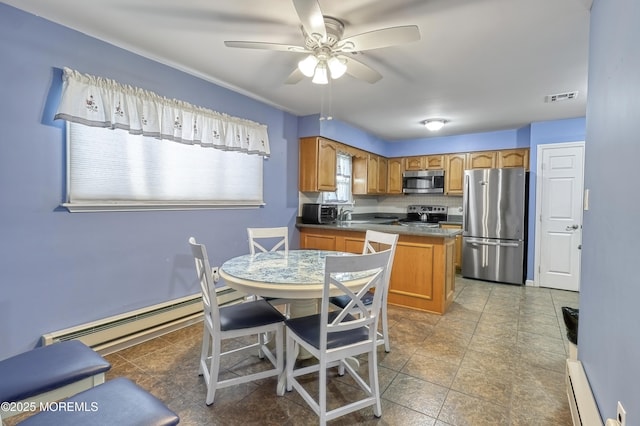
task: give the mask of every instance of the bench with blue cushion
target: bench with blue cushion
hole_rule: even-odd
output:
[[[93,350],[80,341],[72,340],[34,349],[0,361],[0,402],[22,402],[13,405],[11,410],[0,410],[0,420],[8,418],[21,412],[29,410],[29,403],[36,403],[60,400],[105,382],[105,372],[111,368],[111,364]],[[23,406],[22,411],[16,409]]]
[[[18,426],[49,426],[54,425],[77,426],[104,425],[131,426],[156,426],[175,425],[179,423],[179,417],[154,396],[128,379],[120,377],[80,393],[57,404],[53,404],[52,409],[38,413],[21,422]]]

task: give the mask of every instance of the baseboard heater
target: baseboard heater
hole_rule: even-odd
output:
[[[84,324],[42,335],[42,345],[49,345],[56,342],[77,339],[91,347],[99,353],[105,355],[143,342],[201,321],[203,312],[201,295],[199,293],[166,302]],[[222,286],[216,289],[218,304],[222,305],[236,302],[243,299],[244,295],[226,286]]]
[[[567,359],[566,384],[568,398],[574,426],[602,426],[603,424],[587,378],[582,363],[574,359]]]

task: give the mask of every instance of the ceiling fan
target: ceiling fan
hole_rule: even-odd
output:
[[[285,82],[289,84],[294,84],[300,81],[305,76],[313,78],[313,83],[320,84],[327,84],[329,75],[334,80],[346,73],[356,78],[370,83],[374,83],[381,79],[382,75],[377,71],[352,56],[359,52],[387,47],[419,40],[420,34],[418,27],[414,25],[391,27],[372,31],[348,37],[343,39],[344,25],[340,20],[333,17],[323,15],[317,0],[293,0],[293,4],[302,25],[301,27],[304,38],[304,46],[289,45],[276,43],[249,41],[224,41],[226,47],[272,50],[308,54],[305,58],[298,63],[298,67],[292,72]]]

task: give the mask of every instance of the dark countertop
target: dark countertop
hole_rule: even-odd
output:
[[[401,235],[407,235],[433,237],[453,238],[457,235],[462,233],[462,230],[454,229],[446,229],[410,226],[405,226],[392,223],[355,223],[343,222],[331,224],[305,224],[298,222],[295,227],[302,228],[331,229],[343,231],[354,231],[365,232],[369,229],[381,232],[393,233]]]

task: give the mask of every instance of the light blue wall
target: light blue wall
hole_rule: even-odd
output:
[[[640,3],[636,0],[595,0],[591,14],[589,77],[589,94],[587,112],[585,183],[590,192],[590,208],[584,215],[578,355],[583,364],[603,419],[615,417],[617,401],[621,401],[627,412],[626,425],[640,425],[640,318],[638,306],[640,299],[640,282],[638,270],[640,255],[640,197],[638,163],[640,156],[640,27]]]
[[[297,248],[297,234],[293,226],[298,207],[297,176],[298,152],[297,117],[173,69],[17,10],[0,3],[0,128],[0,272],[0,359],[36,346],[40,334],[198,292],[193,263],[186,240],[192,235],[207,244],[212,261],[218,263],[230,257],[247,252],[246,225],[269,226],[288,224],[291,228],[292,242]],[[153,212],[70,213],[58,208],[65,194],[65,139],[63,122],[52,122],[59,95],[60,69],[65,66],[147,89],[164,96],[267,124],[272,152],[264,167],[265,207],[260,209]]]
[[[405,156],[420,155],[425,153],[436,154],[477,151],[516,148],[524,148],[529,147],[529,143],[528,139],[522,137],[523,132],[526,133],[526,130],[511,129],[507,130],[450,136],[428,138],[398,141],[394,142],[393,156]]]
[[[390,156],[388,153],[392,148],[391,144],[384,140],[368,133],[356,127],[335,119],[329,120],[320,120],[320,115],[316,114],[299,118],[299,131],[300,137],[315,136],[321,136],[344,143],[348,145],[384,156]]]

